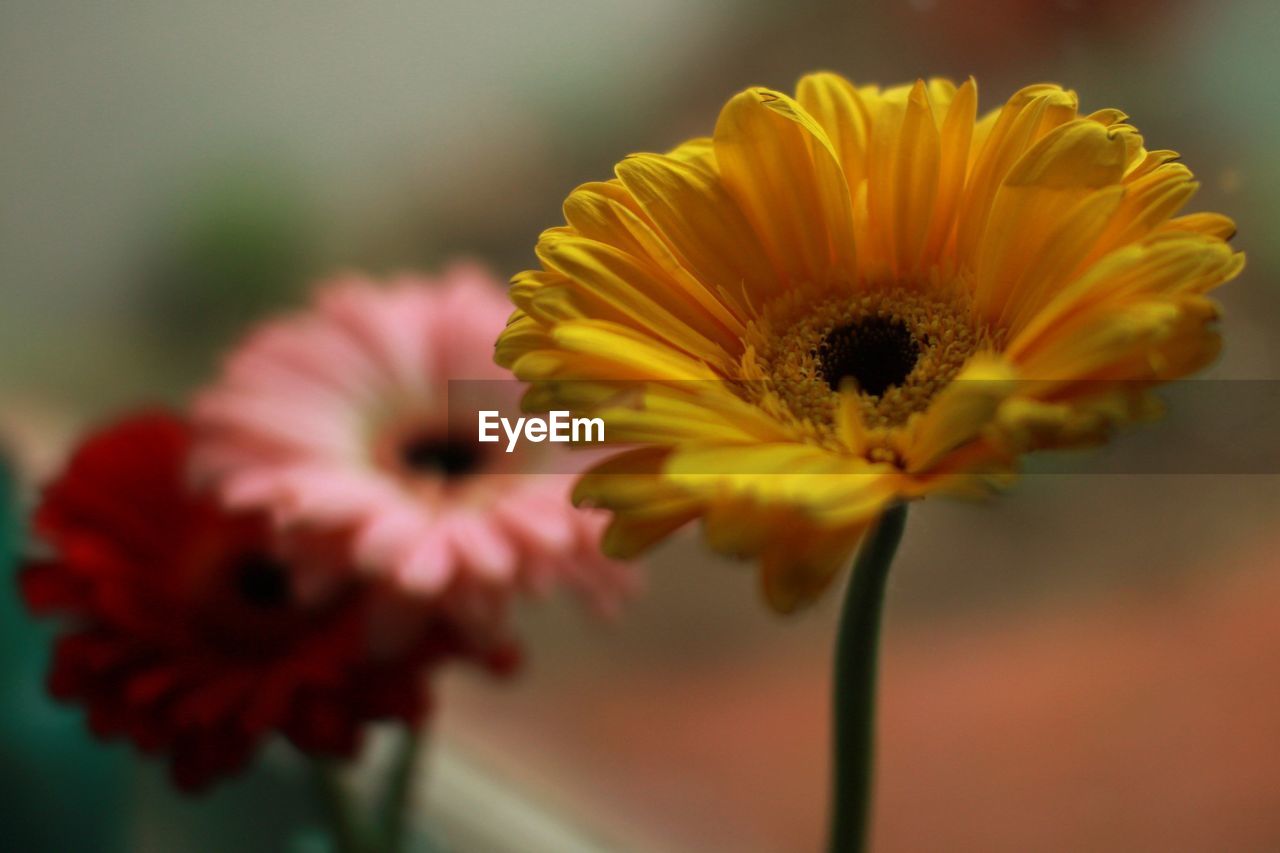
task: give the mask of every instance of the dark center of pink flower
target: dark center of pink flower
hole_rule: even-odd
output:
[[[289,571],[287,566],[275,558],[265,553],[251,552],[236,560],[234,571],[235,590],[242,600],[255,607],[270,609],[281,607],[289,602],[290,595]]]
[[[420,436],[409,439],[400,447],[401,463],[412,473],[428,476],[442,476],[446,478],[456,478],[472,473],[479,467],[482,456],[479,448],[473,443],[451,439],[445,436]]]
[[[872,315],[831,330],[819,345],[816,351],[820,373],[832,391],[838,391],[843,380],[851,377],[860,391],[878,397],[891,387],[903,384],[915,366],[920,354],[920,345],[905,324],[897,318],[880,315]]]

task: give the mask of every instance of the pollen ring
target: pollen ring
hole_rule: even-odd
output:
[[[820,294],[798,293],[767,306],[747,335],[754,363],[743,374],[759,374],[768,393],[776,396],[793,417],[826,433],[832,428],[842,388],[856,393],[866,428],[899,427],[913,414],[924,410],[935,395],[952,380],[975,351],[994,346],[991,333],[976,323],[961,290],[892,285],[848,291],[829,288]]]

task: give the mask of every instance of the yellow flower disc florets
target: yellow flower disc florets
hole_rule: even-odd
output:
[[[981,349],[992,350],[994,334],[973,319],[971,307],[960,288],[935,289],[898,285],[882,285],[851,290],[843,289],[819,295],[802,290],[771,303],[747,332],[753,366],[743,371],[764,376],[757,388],[775,394],[796,419],[812,424],[821,434],[828,434],[835,420],[841,390],[855,392],[864,422],[870,429],[900,427],[915,413],[923,412],[937,393],[954,379],[971,355]]]

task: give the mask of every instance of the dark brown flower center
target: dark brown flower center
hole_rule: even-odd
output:
[[[288,567],[280,561],[266,553],[252,552],[239,558],[236,562],[234,570],[235,590],[242,600],[256,608],[273,609],[286,605],[290,598],[290,579]]]
[[[830,330],[815,351],[820,374],[832,391],[838,391],[843,380],[852,379],[860,390],[873,396],[880,396],[889,388],[903,384],[915,366],[921,352],[920,345],[905,323],[895,317],[874,314]]]
[[[442,476],[446,478],[462,477],[479,469],[482,453],[474,443],[452,440],[444,436],[419,436],[407,440],[400,448],[401,461],[405,468],[414,474]]]

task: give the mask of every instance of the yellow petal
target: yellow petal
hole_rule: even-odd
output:
[[[712,317],[690,307],[684,297],[675,292],[675,285],[655,275],[632,257],[611,246],[583,238],[565,236],[541,240],[536,250],[546,265],[573,280],[578,288],[609,304],[617,313],[609,319],[659,334],[688,354],[727,369],[730,359],[728,352],[739,346]]]
[[[636,374],[647,374],[647,378],[677,381],[718,379],[717,375],[702,362],[663,345],[652,337],[632,328],[600,320],[580,320],[558,324],[551,332],[552,339],[566,352],[597,356],[614,367],[625,368]]]
[[[1224,241],[1232,239],[1236,233],[1236,223],[1230,218],[1221,214],[1209,212],[1198,212],[1170,219],[1162,225],[1160,229],[1169,230],[1189,231],[1215,237]]]
[[[964,215],[958,223],[956,250],[959,262],[963,264],[975,257],[987,229],[987,219],[998,189],[1013,166],[1033,143],[1050,130],[1075,117],[1076,102],[1075,94],[1050,85],[1037,85],[1024,88],[1012,96],[1003,108],[976,127],[974,141],[977,146],[963,201]]]
[[[969,153],[974,129],[977,101],[977,83],[971,78],[955,92],[941,125],[939,143],[941,155],[939,170],[937,199],[922,262],[936,264],[954,232],[959,204],[964,188],[968,170]]]
[[[636,556],[698,515],[699,503],[659,476],[658,472],[665,457],[665,452],[655,448],[642,448],[614,456],[598,464],[582,476],[574,489],[573,500],[576,505],[608,508],[616,513],[602,539],[602,549],[612,557],[626,559]]]
[[[713,140],[710,136],[691,139],[681,144],[667,153],[667,157],[705,171],[711,174],[715,173]]]
[[[1087,258],[1122,201],[1125,189],[1117,185],[1102,188],[1088,195],[1067,211],[1060,221],[1045,235],[1035,251],[1026,258],[1025,265],[1009,288],[1001,316],[1003,324],[1015,335],[1045,303],[1081,272]]]
[[[1015,163],[993,200],[985,238],[976,261],[973,286],[975,309],[993,323],[1001,324],[1021,282],[1020,273],[1032,266],[1053,235],[1063,216],[1092,191],[1117,184],[1123,174],[1125,150],[1123,142],[1094,121],[1078,120],[1059,126],[1039,140]],[[1092,246],[1097,236],[1096,231],[1088,242]]]
[[[869,521],[834,531],[817,532],[794,526],[784,535],[777,536],[761,553],[761,571],[762,591],[768,604],[778,613],[790,613],[812,603],[828,588],[835,577],[851,562],[859,542],[870,525]]]
[[[726,300],[749,303],[768,301],[780,288],[779,275],[751,225],[715,175],[675,159],[652,154],[630,156],[617,165],[616,173],[685,266],[701,280],[715,287]]]
[[[791,438],[783,424],[760,409],[733,394],[720,381],[695,381],[650,386],[637,393],[625,395],[612,404],[592,413],[604,419],[610,441],[673,444],[687,441],[729,444],[785,441]]]
[[[901,276],[916,270],[930,224],[937,193],[941,161],[940,138],[924,82],[918,80],[902,105],[889,103],[880,110],[872,130],[867,197],[868,212],[875,242],[879,244],[893,274]]]
[[[635,211],[635,201],[619,181],[608,184],[585,185],[574,191],[564,205],[566,219],[582,236],[618,248],[647,267],[655,277],[670,282],[669,292],[684,304],[684,310],[695,313],[706,312],[725,330],[727,341],[741,340],[744,328],[740,316],[733,311],[697,277],[684,268],[668,246]],[[625,204],[616,200],[619,193],[627,198]],[[734,299],[728,305],[739,305]]]
[[[532,318],[517,312],[507,324],[495,345],[495,361],[500,365],[509,368],[521,354],[532,350],[543,349],[551,345],[551,339],[545,328]]]
[[[1166,163],[1139,177],[1127,176],[1125,182],[1126,194],[1119,210],[1115,213],[1095,246],[1093,257],[1100,258],[1117,248],[1134,243],[1145,237],[1165,222],[1186,204],[1198,187],[1189,170],[1181,163]]]
[[[910,473],[925,472],[937,465],[943,457],[977,437],[993,420],[1001,402],[1017,390],[1015,371],[1005,361],[993,356],[973,358],[955,379],[941,391],[923,415],[915,424],[907,444],[907,468]]]
[[[870,129],[870,117],[867,109],[853,84],[841,76],[827,72],[806,75],[798,82],[797,101],[814,118],[827,134],[837,155],[852,193],[856,192],[857,185],[866,178],[866,160]]]
[[[709,500],[726,496],[748,497],[763,505],[791,506],[811,513],[820,523],[835,527],[853,522],[877,511],[893,494],[894,472],[891,467],[854,457],[837,456],[812,445],[791,442],[774,444],[689,446],[675,448],[666,463],[665,474],[674,483]]]
[[[826,281],[835,278],[854,279],[852,209],[848,186],[831,143],[819,125],[792,98],[766,89],[750,89],[732,98],[720,114],[714,137],[716,159],[726,188],[737,201],[771,256],[792,283]]]
[[[1079,350],[1080,341],[1072,339],[1079,322],[1090,322],[1089,316],[1106,316],[1110,311],[1123,320],[1122,310],[1135,301],[1147,297],[1174,295],[1185,291],[1204,292],[1238,275],[1244,259],[1221,242],[1192,233],[1169,232],[1164,238],[1153,244],[1128,246],[1109,255],[1055,295],[1017,334],[1005,349],[1006,356],[1019,364],[1037,363],[1041,379],[1057,374],[1057,367],[1052,372],[1044,360],[1048,351],[1058,351],[1053,361],[1065,368],[1062,355]]]

